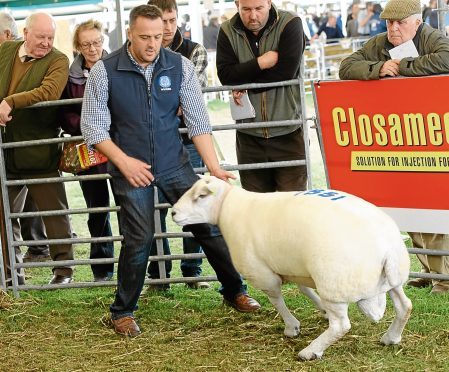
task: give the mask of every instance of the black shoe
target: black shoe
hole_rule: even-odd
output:
[[[94,282],[99,282],[110,281],[112,278],[112,276],[106,275],[104,276],[94,276]]]
[[[73,279],[72,278],[71,276],[58,275],[54,275],[50,281],[49,280],[49,284],[66,284],[71,283]]]

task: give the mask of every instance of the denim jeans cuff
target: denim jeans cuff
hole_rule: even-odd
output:
[[[243,294],[247,294],[247,286],[243,284],[236,290],[231,291],[229,290],[225,290],[225,288],[221,287],[219,290],[219,292],[223,295],[224,299],[228,301],[233,302],[238,295]]]
[[[185,277],[197,277],[201,276],[202,271],[201,269],[197,271],[187,271],[182,270],[182,276]]]
[[[130,316],[133,317],[133,312],[111,312],[111,319],[113,320],[117,320],[126,317]]]

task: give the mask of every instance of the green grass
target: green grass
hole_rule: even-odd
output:
[[[220,304],[221,299],[215,290],[191,291],[177,284],[165,295],[148,295],[140,300],[140,310],[135,312],[143,332],[137,339],[122,339],[113,333],[108,324],[108,306],[113,298],[113,289],[75,289],[24,293],[18,301],[6,296],[0,299],[0,326],[2,330],[0,338],[0,370],[7,371],[198,371],[355,371],[380,369],[390,371],[443,371],[449,369],[447,350],[449,343],[449,331],[446,326],[448,315],[447,296],[429,297],[428,290],[411,289],[407,291],[414,304],[414,311],[404,333],[401,346],[383,347],[378,340],[391,322],[393,314],[390,303],[384,320],[377,324],[372,324],[353,306],[349,309],[353,328],[348,335],[327,350],[322,361],[300,362],[296,360],[297,353],[326,328],[327,323],[302,296],[297,296],[297,291],[291,284],[284,287],[287,304],[302,322],[301,336],[297,339],[284,338],[282,321],[261,292],[249,290],[262,303],[263,309],[256,314],[240,314]]]
[[[283,290],[288,306],[301,322],[301,336],[295,340],[283,337],[283,322],[262,292],[249,288],[250,293],[261,302],[263,308],[255,314],[241,314],[223,305],[216,282],[210,290],[193,291],[180,284],[173,285],[169,292],[162,294],[147,294],[141,298],[136,316],[143,332],[141,336],[134,339],[124,339],[114,334],[110,327],[108,308],[114,297],[113,287],[20,292],[20,299],[14,299],[11,294],[0,293],[0,371],[266,371],[448,371],[449,367],[448,295],[430,296],[429,289],[405,289],[414,304],[412,315],[404,333],[401,345],[389,347],[380,345],[379,339],[387,329],[394,315],[390,301],[384,319],[377,324],[370,323],[352,304],[350,310],[352,328],[348,335],[327,350],[322,361],[301,362],[296,359],[297,353],[327,328],[327,323],[304,296],[299,295],[295,285],[285,285]],[[315,147],[311,152],[314,171],[314,187],[324,187],[324,174],[320,165],[319,152]],[[66,185],[71,208],[85,207],[77,182]],[[51,275],[50,268],[27,270],[29,283],[38,284],[47,282]],[[88,236],[85,215],[74,215],[71,220],[79,237]],[[76,266],[75,281],[88,281],[93,278],[89,267]],[[75,246],[76,258],[87,258],[89,249],[87,244]],[[173,240],[171,245],[173,252],[180,252],[180,240]],[[179,262],[174,262],[173,276],[180,277]],[[412,256],[412,271],[419,271],[419,263]],[[212,275],[211,267],[206,262],[203,266],[206,275]],[[112,214],[114,235],[118,235],[116,217]],[[169,230],[173,232],[176,228],[171,222]]]

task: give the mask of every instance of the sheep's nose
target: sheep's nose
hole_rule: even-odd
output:
[[[171,213],[172,219],[176,214],[176,213],[173,209]]]

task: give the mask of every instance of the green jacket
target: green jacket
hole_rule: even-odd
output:
[[[4,142],[15,142],[59,137],[60,127],[57,116],[58,107],[32,109],[20,108],[13,108],[11,113],[12,119],[2,131],[2,138]],[[61,144],[31,146],[8,149],[5,153],[5,160],[7,174],[31,175],[45,173],[57,170],[61,151]],[[35,60],[30,68],[20,81],[14,93],[28,93],[33,94],[42,84],[44,79],[48,82],[51,78],[49,71],[56,60],[63,59],[67,61],[67,69],[65,73],[68,77],[68,58],[58,50],[54,49],[43,58]],[[15,58],[22,42],[18,42],[6,42],[1,45],[0,52],[0,101],[7,97]],[[55,81],[50,83],[54,89],[54,99],[59,98],[67,80],[66,76],[64,84]],[[41,96],[45,100],[50,100],[52,96],[46,93]]]
[[[292,85],[266,90],[260,92],[249,90],[248,93],[250,100],[255,109],[256,115],[255,119],[247,119],[238,122],[253,122],[289,120],[301,119],[301,104],[300,89],[298,85]],[[240,18],[238,13],[228,21],[222,24],[221,28],[228,38],[240,62],[245,62],[254,58],[254,56],[244,30],[238,26],[237,22]],[[259,42],[259,50],[261,55],[270,50],[277,50],[281,35],[286,25],[297,16],[292,13],[282,10],[278,10],[272,5],[276,12],[276,18],[273,24],[265,30]],[[249,129],[238,129],[240,131],[254,136],[268,138],[284,135],[292,132],[298,129],[301,125],[295,126]],[[300,74],[301,55],[297,61],[292,62],[297,64],[297,79]]]
[[[399,70],[400,75],[405,76],[424,76],[449,73],[449,40],[439,31],[425,24],[419,26],[413,41],[419,53],[419,57],[413,58],[405,58],[400,61]],[[379,79],[379,72],[384,62],[391,59],[388,50],[394,47],[387,39],[387,33],[382,33],[368,40],[363,47],[346,58],[341,63],[339,73],[340,79],[345,80],[374,80]]]

